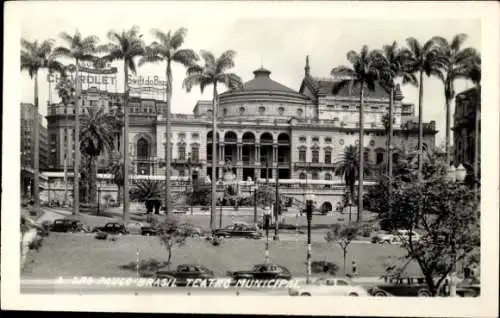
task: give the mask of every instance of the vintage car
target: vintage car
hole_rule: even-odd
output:
[[[124,225],[117,222],[109,222],[104,225],[105,226],[99,227],[95,227],[92,232],[104,232],[110,234],[127,234],[129,233],[127,229],[126,229]]]
[[[212,234],[216,237],[221,238],[225,238],[238,237],[258,239],[262,237],[262,233],[259,229],[257,225],[251,225],[247,223],[241,222],[236,222],[230,225],[229,225],[224,228],[214,230]]]
[[[262,280],[277,279],[283,279],[288,280],[292,278],[290,271],[285,267],[281,265],[273,264],[258,264],[254,265],[252,269],[245,271],[241,271],[227,272],[228,276],[231,276],[234,280],[241,279],[258,279]]]
[[[66,219],[56,219],[52,224],[50,227],[50,231],[55,232],[77,232],[84,231],[85,229],[83,225],[80,221],[76,220]]]
[[[203,266],[196,264],[179,264],[176,269],[172,271],[164,270],[160,270],[151,275],[151,274],[144,273],[142,276],[152,276],[159,279],[168,279],[175,278],[176,285],[181,287],[187,285],[187,279],[207,279],[215,277],[213,271]]]
[[[291,296],[370,296],[367,290],[361,286],[355,284],[350,280],[346,278],[326,277],[316,279],[312,284],[301,284],[297,286],[289,288],[288,293]]]

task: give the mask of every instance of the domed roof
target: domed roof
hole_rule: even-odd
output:
[[[243,84],[243,88],[236,91],[278,91],[285,92],[298,93],[296,91],[281,84],[275,81],[270,78],[271,71],[270,71],[262,67],[252,72],[255,78]]]

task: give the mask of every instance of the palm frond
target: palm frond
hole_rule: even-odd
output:
[[[180,49],[182,50],[177,50],[174,54],[172,58],[174,61],[179,63],[186,67],[192,66],[194,62],[198,61],[200,59],[199,58],[195,51],[190,49]]]
[[[333,68],[331,71],[331,75],[335,77],[338,76],[356,78],[356,72],[351,68],[347,66],[340,66]]]
[[[458,51],[463,44],[467,39],[468,37],[468,35],[464,33],[461,33],[454,36],[450,44],[451,49],[455,51]]]
[[[216,77],[216,81],[222,83],[228,88],[231,90],[236,89],[238,89],[242,87],[242,82],[241,78],[237,75],[233,73],[222,73]]]
[[[173,34],[170,39],[170,46],[175,50],[176,50],[181,47],[184,42],[185,37],[187,33],[187,28],[181,27],[183,28],[180,28],[176,31]]]
[[[223,52],[220,57],[216,60],[216,71],[217,73],[221,73],[226,71],[234,67],[235,65],[234,59],[236,55],[236,52],[232,50],[228,50],[224,52]]]

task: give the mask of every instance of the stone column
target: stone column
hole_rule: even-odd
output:
[[[260,146],[261,145],[257,144],[255,146],[255,165],[260,165]]]

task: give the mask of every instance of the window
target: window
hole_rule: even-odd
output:
[[[240,107],[239,110],[240,115],[243,115],[245,112],[245,108],[244,107]]]
[[[347,286],[349,285],[346,281],[342,280],[337,280],[337,285],[340,286]]]
[[[319,151],[317,150],[312,150],[312,162],[314,163],[318,163],[319,161]]]
[[[332,160],[331,151],[329,150],[325,150],[324,162],[327,164],[331,164],[331,158]]]
[[[326,173],[325,176],[325,180],[332,180],[332,175],[330,173]]]
[[[299,152],[299,162],[306,162],[306,150],[304,149],[300,149]]]
[[[300,136],[299,139],[299,141],[303,143],[307,141],[305,140],[307,140],[305,136]]]
[[[384,158],[384,154],[382,152],[378,152],[376,155],[376,164],[381,164],[383,162]]]
[[[199,139],[199,133],[192,133],[191,136],[192,139]]]
[[[332,141],[331,137],[325,137],[325,143],[331,143]]]
[[[223,108],[223,116],[226,116],[227,114],[227,109],[225,108]]]
[[[343,105],[342,108],[344,110],[348,110],[349,109],[349,105]]]
[[[258,108],[258,111],[260,115],[264,115],[265,111],[265,107],[261,106]]]
[[[312,172],[312,179],[314,180],[318,180],[319,179],[319,175],[318,172],[314,171],[316,172]]]
[[[303,110],[299,108],[298,110],[297,108],[297,114],[299,117],[302,116],[303,112]]]
[[[180,177],[184,177],[185,175],[185,173],[184,169],[180,169],[179,171],[179,175]]]
[[[144,138],[140,138],[137,142],[137,156],[143,158],[147,158],[149,155],[149,147],[148,143]]]
[[[307,176],[306,175],[306,174],[302,172],[301,174],[300,172],[299,179],[304,180],[305,180]]]
[[[197,162],[199,159],[199,147],[197,145],[193,145],[191,148],[191,160],[195,162]]]
[[[285,109],[283,107],[279,107],[278,110],[279,115],[282,116],[284,113]]]
[[[319,137],[315,136],[316,137],[312,137],[312,142],[319,142]]]
[[[186,149],[184,145],[179,145],[178,148],[178,159],[181,160],[185,160],[186,158]]]
[[[186,134],[184,133],[179,133],[178,136],[179,139],[181,140],[185,139]]]

